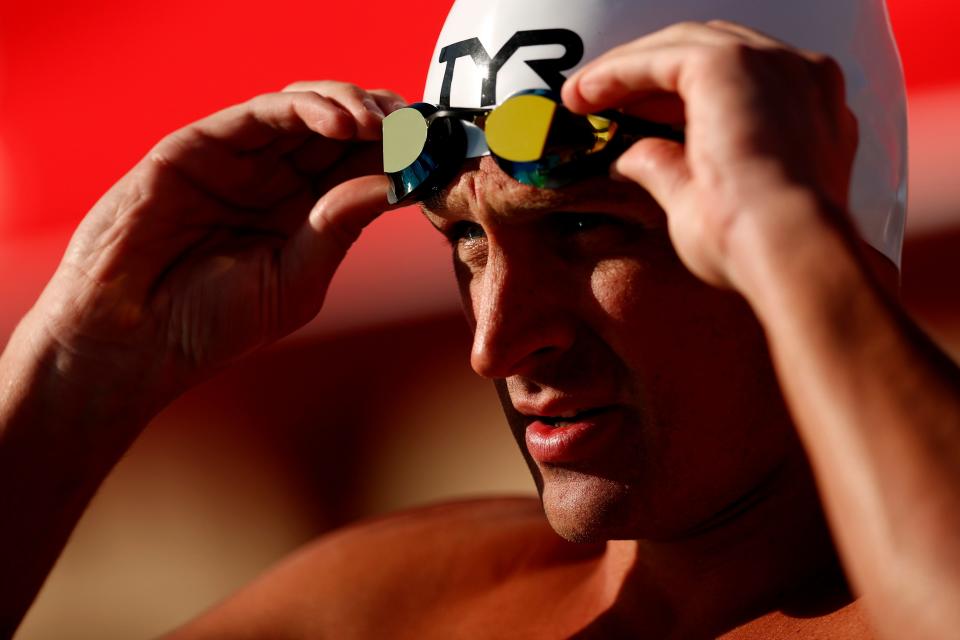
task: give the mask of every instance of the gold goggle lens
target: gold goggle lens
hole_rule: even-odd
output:
[[[499,157],[512,162],[534,162],[542,157],[557,105],[557,103],[542,95],[518,95],[506,101],[490,113],[484,127],[487,144],[491,151]]]

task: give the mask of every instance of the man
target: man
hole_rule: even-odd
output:
[[[662,122],[685,122],[685,143],[661,137],[642,138],[612,162],[609,173],[550,191],[519,183],[490,157],[465,161],[453,177],[424,200],[424,215],[450,240],[466,313],[474,331],[473,368],[497,384],[508,420],[541,491],[542,501],[483,501],[430,508],[363,524],[326,536],[171,638],[460,637],[704,638],[842,637],[948,638],[960,625],[960,377],[955,366],[919,333],[888,294],[897,279],[894,264],[856,238],[847,203],[857,134],[836,63],[736,24],[686,22],[651,33],[595,58],[565,79],[561,99],[574,113],[593,114],[614,108]],[[78,230],[56,275],[11,339],[0,363],[0,482],[3,514],[3,630],[12,632],[98,483],[153,414],[186,388],[230,361],[301,326],[320,309],[326,284],[361,228],[386,208],[391,181],[378,174],[381,120],[405,104],[393,93],[315,81],[227,109],[165,138],[93,208]]]

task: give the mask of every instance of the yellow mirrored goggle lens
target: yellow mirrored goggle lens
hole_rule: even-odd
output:
[[[607,118],[596,115],[587,115],[586,118],[594,130],[594,135],[596,139],[595,146],[593,152],[598,151],[607,145],[613,137],[617,127],[616,123]]]
[[[403,108],[391,113],[383,119],[383,156],[384,170],[387,174],[401,171],[415,162],[423,150],[427,140],[428,126],[424,116],[414,108]]]
[[[534,162],[542,156],[557,105],[553,100],[539,95],[520,95],[508,100],[490,113],[484,126],[487,144],[491,151],[501,158],[513,162]]]

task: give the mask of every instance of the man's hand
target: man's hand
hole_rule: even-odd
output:
[[[388,91],[365,91],[347,83],[311,82],[292,85],[283,92],[261,96],[198,121],[166,137],[94,206],[78,229],[57,272],[29,318],[58,343],[67,375],[133,376],[141,380],[148,404],[164,403],[178,391],[240,354],[286,335],[310,320],[319,310],[332,275],[363,227],[388,207],[378,145],[382,116],[405,103],[401,97]]]
[[[798,208],[807,219],[811,210],[846,211],[851,169],[857,142],[856,120],[846,105],[842,73],[836,63],[823,55],[797,50],[744,27],[726,22],[682,23],[611,50],[573,75],[562,88],[565,104],[581,114],[617,107],[631,114],[686,124],[686,146],[653,137],[640,141],[619,158],[612,171],[647,188],[667,213],[671,238],[681,258],[692,271],[711,284],[739,288],[736,252],[730,248],[739,242],[738,234],[752,233],[758,228],[775,242],[793,237],[797,227],[814,221],[795,219]],[[848,223],[841,212],[831,222],[844,228]],[[813,207],[794,207],[798,201]]]
[[[398,95],[385,91],[365,91],[345,83],[317,82],[293,85],[285,92],[261,96],[188,126],[164,139],[97,203],[78,228],[55,275],[0,357],[0,558],[0,638],[12,635],[85,507],[102,480],[156,411],[181,391],[236,356],[295,330],[316,314],[336,268],[364,226],[387,208],[387,181],[381,174],[379,138],[382,116],[404,103]]]
[[[654,118],[673,117],[686,123],[686,146],[653,139],[639,141],[615,163],[614,172],[645,187],[666,211],[672,242],[687,266],[708,283],[735,288],[747,298],[765,331],[778,378],[815,474],[822,501],[851,584],[862,597],[881,637],[946,638],[960,627],[960,420],[960,370],[912,324],[894,300],[887,297],[856,248],[847,213],[847,195],[856,140],[856,123],[845,105],[842,77],[835,63],[822,56],[793,49],[741,26],[715,22],[674,26],[611,51],[572,76],[563,88],[564,103],[580,113],[615,107]]]

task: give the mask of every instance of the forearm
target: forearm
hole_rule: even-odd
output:
[[[895,637],[937,637],[960,624],[955,604],[960,594],[960,375],[954,365],[908,320],[900,308],[887,298],[855,253],[854,242],[830,224],[820,222],[785,235],[769,234],[762,241],[758,232],[738,248],[750,255],[741,274],[746,283],[745,292],[766,331],[780,382],[813,466],[835,536],[855,587],[864,595],[880,631]]]
[[[78,371],[85,365],[46,337],[45,332],[27,318],[17,329],[0,359],[0,519],[0,576],[0,637],[9,637],[30,605],[92,495],[148,419],[150,411],[135,407],[134,378],[123,382],[101,370]]]

